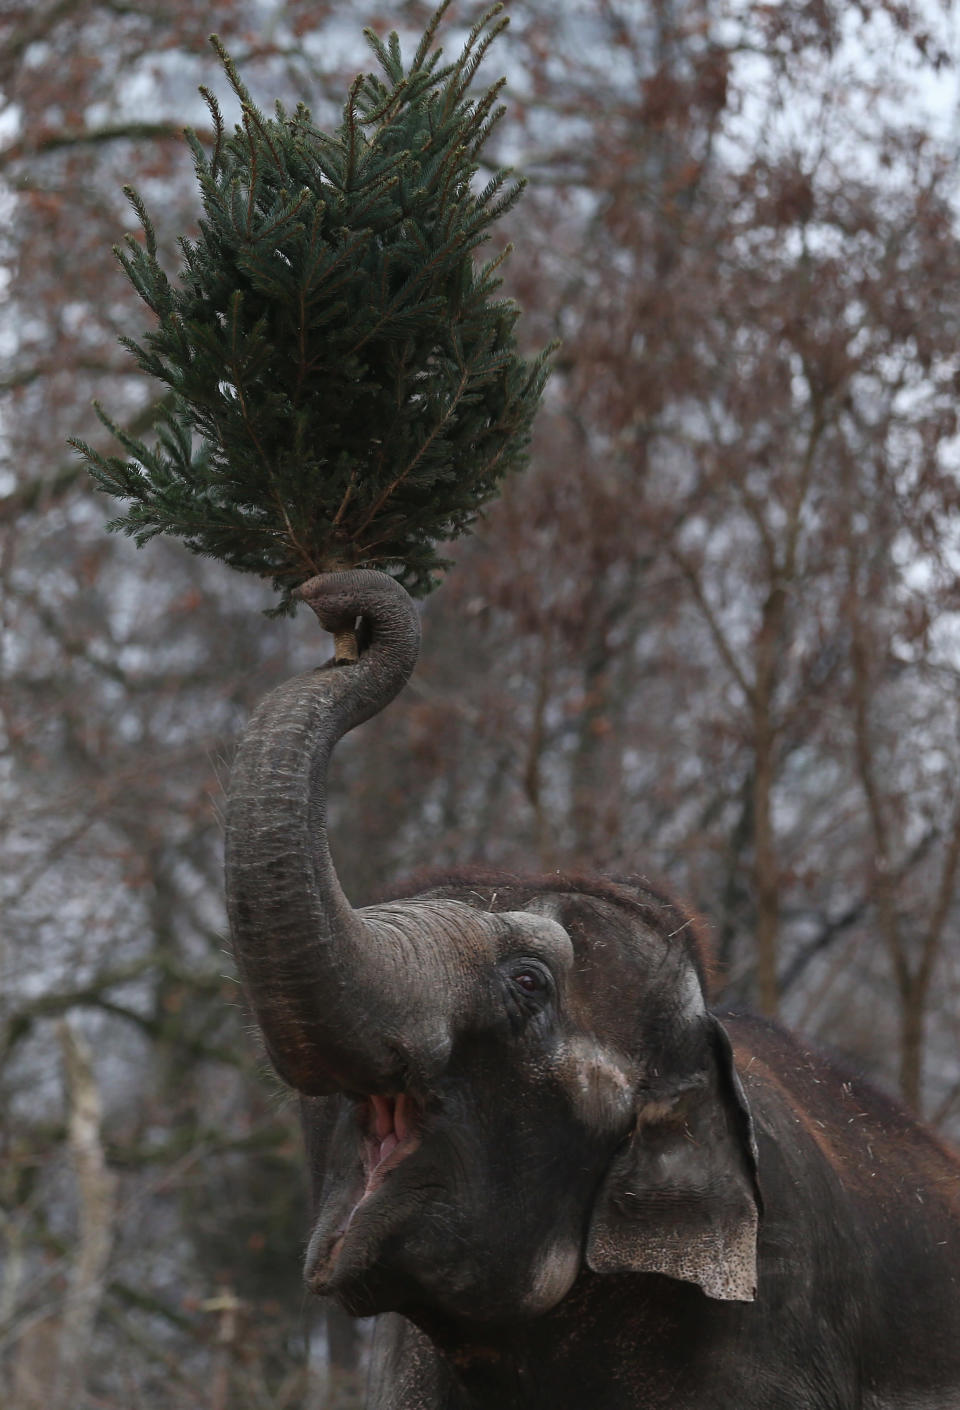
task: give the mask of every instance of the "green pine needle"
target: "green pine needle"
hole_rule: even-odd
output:
[[[197,240],[180,239],[183,265],[174,284],[159,266],[154,228],[139,194],[126,189],[145,235],[116,250],[124,271],[158,322],[139,342],[123,339],[142,369],[168,388],[152,446],[124,433],[103,411],[98,413],[128,457],[109,456],[75,440],[98,486],[128,503],[126,513],[109,524],[143,544],[161,532],[181,537],[192,550],[272,579],[286,611],[294,588],[314,573],[344,566],[376,566],[391,572],[415,594],[428,592],[444,564],[436,545],[466,532],[505,475],[526,462],[531,425],[548,372],[549,347],[529,364],[516,352],[517,305],[496,297],[504,254],[478,265],[474,254],[523,189],[503,170],[475,191],[479,152],[504,109],[495,105],[502,81],[474,101],[467,92],[486,49],[507,23],[498,4],[475,26],[457,62],[442,66],[434,35],[451,0],[443,0],[406,70],[397,37],[366,36],[384,76],[358,75],[333,135],[317,130],[305,106],[267,118],[257,109],[220,40],[211,39],[242,109],[241,123],[227,136],[217,101],[203,88],[215,135],[211,153],[188,131],[203,207]]]

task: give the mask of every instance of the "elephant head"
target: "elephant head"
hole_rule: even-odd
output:
[[[227,817],[227,895],[232,938],[242,981],[279,1076],[302,1094],[315,1186],[316,1219],[307,1256],[307,1281],[357,1314],[426,1308],[449,1317],[487,1321],[546,1312],[563,1300],[579,1277],[627,1271],[664,1274],[695,1283],[712,1298],[748,1300],[754,1296],[758,1196],[752,1128],[725,1032],[706,1006],[704,963],[694,928],[669,900],[641,883],[478,877],[436,883],[390,903],[353,910],[339,886],[326,841],[325,794],[329,755],[341,735],[382,709],[406,681],[417,656],[419,619],[407,595],[385,574],[347,571],[314,579],[300,591],[329,631],[359,624],[360,660],[311,672],[284,684],[262,703],[244,736],[233,771]]]

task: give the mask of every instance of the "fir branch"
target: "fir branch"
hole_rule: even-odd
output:
[[[356,167],[356,151],[358,136],[357,96],[362,82],[362,75],[358,75],[352,85],[344,111],[344,125],[346,136],[346,158],[343,181],[343,190],[348,193],[353,187]]]
[[[460,103],[471,83],[490,45],[509,26],[509,17],[503,15],[503,3],[497,3],[481,17],[472,30],[456,70],[456,80],[448,90],[447,103],[453,105]],[[506,80],[501,80],[500,87]]]
[[[441,3],[430,20],[417,48],[410,70],[411,76],[419,74],[424,68],[428,62],[430,52],[433,47],[438,29],[453,0],[441,0]],[[442,51],[436,49],[434,63]]]
[[[219,172],[225,137],[225,130],[222,112],[216,97],[206,85],[200,85],[198,89],[208,108],[213,126],[214,138],[213,150],[209,162],[210,178],[215,181]],[[188,139],[196,134],[187,132]]]

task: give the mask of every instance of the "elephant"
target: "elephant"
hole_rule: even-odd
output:
[[[376,1410],[648,1410],[960,1410],[960,1161],[934,1135],[879,1092],[768,1021],[710,1007],[710,958],[699,924],[664,891],[635,876],[464,874],[434,877],[384,903],[353,910],[341,889],[329,851],[325,802],[329,756],[340,737],[384,708],[406,682],[419,652],[419,614],[395,579],[370,569],[317,576],[298,591],[330,632],[358,631],[359,659],[313,670],[281,685],[255,711],[237,752],[227,802],[226,873],[229,922],[238,971],[272,1066],[300,1098],[314,1209],[305,1268],[307,1286],[358,1316],[378,1316],[368,1402]]]

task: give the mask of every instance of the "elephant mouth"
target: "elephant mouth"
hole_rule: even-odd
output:
[[[360,1200],[360,1204],[381,1185],[387,1176],[419,1147],[421,1138],[422,1110],[419,1103],[406,1092],[393,1096],[370,1096],[360,1106],[360,1121],[364,1136],[365,1187]]]
[[[395,1170],[420,1147],[424,1115],[422,1104],[408,1094],[403,1093],[393,1096],[373,1095],[358,1103],[357,1118],[361,1139],[361,1182],[355,1191],[349,1213],[327,1244],[325,1254],[307,1256],[307,1279],[316,1292],[326,1293],[355,1222]]]

